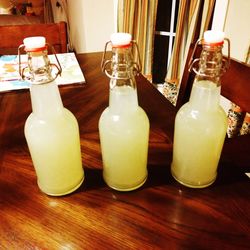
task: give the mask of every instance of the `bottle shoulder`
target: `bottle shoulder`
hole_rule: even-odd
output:
[[[116,110],[114,112],[110,107],[106,107],[103,112],[102,111],[101,117],[115,117],[113,116],[120,117],[140,117],[140,116],[149,118],[144,110],[144,109],[139,106],[138,106],[136,107],[135,107],[131,110],[125,110],[125,109],[120,111],[120,112]]]
[[[133,123],[141,123],[139,122],[148,123],[149,125],[149,120],[147,115],[145,111],[139,106],[137,108],[132,111],[122,112],[112,112],[112,110],[108,107],[103,111],[100,117],[99,122],[100,123],[116,123],[117,125],[124,122],[132,124]]]
[[[77,121],[77,120],[73,113],[69,110],[65,108],[61,108],[63,109],[59,112],[52,114],[54,113],[41,114],[37,114],[32,112],[28,117],[25,123],[25,126],[35,127],[36,126],[46,126],[54,124],[58,124],[58,126],[62,125],[66,123],[78,124]]]
[[[176,122],[180,122],[184,124],[188,124],[190,122],[196,122],[209,123],[213,121],[216,122],[227,125],[228,121],[227,120],[227,115],[223,108],[219,105],[216,109],[210,109],[212,110],[206,109],[199,109],[195,108],[188,102],[182,106],[177,113],[176,118]]]

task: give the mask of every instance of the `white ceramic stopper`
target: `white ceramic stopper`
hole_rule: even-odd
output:
[[[35,36],[37,37],[28,37],[23,40],[23,42],[25,46],[26,50],[43,48],[45,47],[45,43],[46,43],[45,37],[39,36]]]
[[[204,41],[207,43],[223,43],[225,36],[224,32],[219,30],[209,30],[204,32]]]
[[[117,46],[122,46],[129,45],[131,42],[132,37],[131,34],[127,33],[113,33],[111,36],[111,41],[112,45],[116,47]]]

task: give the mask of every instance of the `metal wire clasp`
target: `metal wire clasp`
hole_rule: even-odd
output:
[[[55,57],[57,64],[51,63],[49,61],[49,65],[52,69],[54,67],[56,68],[56,72],[55,72],[53,77],[47,81],[41,82],[39,82],[39,84],[43,84],[48,83],[55,80],[58,76],[59,74],[60,76],[62,72],[62,68],[60,63],[56,54],[56,52],[53,46],[47,43],[46,44],[46,48],[50,48],[52,52]],[[32,81],[31,80],[31,78],[29,74],[27,74],[28,65],[27,67],[22,68],[21,55],[21,50],[25,48],[25,45],[23,44],[18,47],[18,55],[19,71],[19,75],[20,75],[22,80]]]
[[[190,73],[193,70],[197,75],[198,73],[198,71],[196,67],[195,66],[200,60],[200,58],[197,58],[193,60],[194,55],[197,49],[198,45],[200,45],[204,44],[204,40],[203,38],[196,41],[195,46],[192,53],[188,64],[188,69]],[[224,41],[226,41],[228,45],[228,52],[226,58],[227,59],[223,58],[222,60],[223,64],[222,69],[222,73],[223,73],[229,68],[230,64],[230,40],[228,38],[224,38]]]
[[[107,41],[109,42],[106,42],[102,58],[101,66],[102,70],[109,78],[114,79],[126,79],[128,78],[118,77],[113,77],[110,73],[111,69],[107,67],[109,66],[107,65],[111,65],[112,61],[111,59],[106,59],[107,49],[109,45],[110,43],[111,45],[111,41]],[[138,75],[141,71],[141,62],[138,45],[136,41],[132,39],[131,44],[133,47],[134,45],[138,56],[138,63],[136,62],[132,62],[134,75]]]

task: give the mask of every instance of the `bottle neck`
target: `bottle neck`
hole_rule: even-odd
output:
[[[136,89],[136,83],[133,70],[133,61],[132,50],[132,46],[127,46],[129,47],[113,47],[112,50],[111,71],[112,69],[112,78],[110,82],[110,87],[111,89],[115,87],[126,86],[132,87],[132,88]]]
[[[48,57],[48,53],[46,49],[42,50],[29,52],[27,52],[28,58],[28,64],[29,76],[32,83],[37,84],[42,83],[49,82],[53,80],[53,78],[51,74],[51,68],[50,63]]]
[[[133,65],[132,46],[127,46],[129,47],[115,48],[112,49],[112,64],[111,62],[112,77],[110,81],[110,87],[109,106],[111,111],[115,113],[124,113],[130,112],[138,108],[138,103],[136,87],[136,83],[133,69]]]
[[[222,45],[218,45],[214,46],[208,45],[205,44],[201,53],[199,63],[199,68],[196,75],[192,89],[189,102],[194,109],[210,111],[219,108],[221,85],[220,78],[222,74],[222,61],[223,57],[222,52]]]
[[[209,81],[201,81],[197,82],[195,81],[193,85],[191,93],[189,102],[193,109],[198,110],[207,111],[217,110],[220,104],[220,95],[221,87],[214,84],[213,82]]]
[[[222,50],[222,45],[213,45],[203,44],[203,49],[200,56],[199,67],[198,73],[197,73],[196,77],[196,81],[202,81],[206,80],[211,82],[215,84],[217,86],[221,86],[220,79],[222,72],[222,61],[223,57]]]
[[[29,75],[31,82],[30,92],[31,96],[31,102],[32,106],[33,114],[38,115],[44,117],[50,116],[54,116],[57,114],[61,113],[63,109],[63,105],[57,84],[53,80],[51,73],[51,68],[46,49],[37,51],[27,52],[28,56],[28,65]]]
[[[63,109],[63,105],[59,90],[57,85],[53,80],[52,82],[44,84],[37,84],[39,85],[32,84],[30,88],[31,100],[33,114],[44,117],[50,116],[54,116],[58,114],[61,114]]]

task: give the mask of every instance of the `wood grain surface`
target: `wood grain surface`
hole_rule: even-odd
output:
[[[226,142],[219,168],[218,178],[212,186],[204,189],[192,189],[181,186],[171,176],[170,169],[174,123],[176,109],[148,82],[141,75],[137,79],[138,94],[140,106],[147,112],[151,125],[148,165],[149,176],[144,186],[136,191],[128,192],[120,192],[110,189],[104,182],[102,178],[102,163],[100,149],[98,129],[98,121],[101,113],[108,104],[109,79],[101,72],[101,53],[95,53],[78,55],[78,59],[86,79],[86,84],[60,88],[64,106],[72,111],[76,116],[80,126],[82,157],[85,174],[84,184],[75,193],[62,197],[51,197],[44,194],[40,191],[36,183],[36,177],[23,132],[25,121],[31,111],[29,90],[25,90],[0,93],[0,249],[99,249],[243,249],[250,249],[250,180],[244,173],[249,170],[249,148],[250,136],[235,140]],[[238,153],[242,157],[238,165]]]

